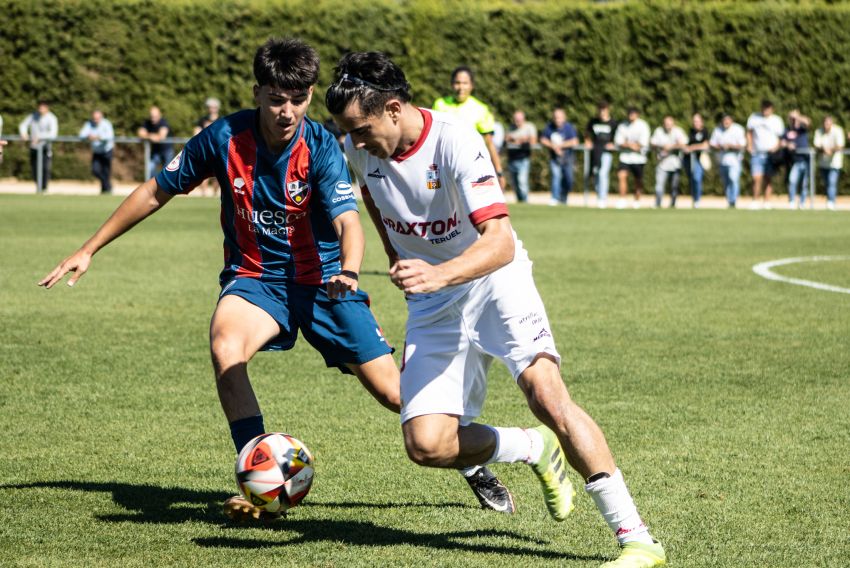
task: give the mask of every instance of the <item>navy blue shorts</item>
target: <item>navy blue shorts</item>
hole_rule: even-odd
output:
[[[344,298],[330,299],[324,286],[308,286],[289,283],[285,284],[266,283],[254,278],[233,278],[224,285],[219,300],[227,295],[236,295],[257,306],[274,318],[280,326],[280,334],[266,344],[261,350],[266,351],[289,350],[295,345],[299,328],[305,339],[323,356],[327,367],[337,367],[345,373],[350,373],[346,363],[362,364],[394,351],[388,344],[369,307],[369,296],[360,289],[355,295],[347,294]]]

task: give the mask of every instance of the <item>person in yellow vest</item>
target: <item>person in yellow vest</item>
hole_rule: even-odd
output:
[[[500,184],[504,190],[504,179],[500,157],[493,140],[493,135],[495,127],[495,119],[488,106],[472,95],[474,88],[474,73],[468,66],[459,66],[452,72],[451,83],[454,94],[437,99],[432,106],[434,110],[458,115],[474,126],[484,139],[486,147],[499,179]]]

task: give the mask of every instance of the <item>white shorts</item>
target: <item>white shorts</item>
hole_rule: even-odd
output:
[[[461,299],[446,306],[437,313],[415,314],[415,306],[410,306],[401,374],[401,423],[415,417],[430,414],[446,414],[459,416],[462,424],[468,424],[480,415],[487,392],[487,373],[493,358],[498,358],[506,365],[515,380],[542,352],[551,355],[560,363],[548,318],[532,277],[530,261],[517,261],[477,281]]]

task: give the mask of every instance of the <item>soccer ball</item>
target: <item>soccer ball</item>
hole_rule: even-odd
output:
[[[251,440],[238,455],[235,470],[237,484],[242,495],[255,506],[272,513],[282,513],[295,506],[306,496],[311,487],[314,475],[313,456],[303,443],[290,435],[282,433],[265,433]]]

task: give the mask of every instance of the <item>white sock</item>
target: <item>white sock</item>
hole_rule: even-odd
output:
[[[639,514],[624,481],[621,471],[617,468],[613,476],[600,479],[586,485],[585,489],[591,497],[605,520],[616,536],[620,544],[636,541],[651,544],[653,540]]]
[[[533,463],[537,461],[542,451],[542,437],[538,432],[515,427],[507,428],[487,426],[494,432],[496,439],[496,449],[487,463],[512,463],[516,462]]]
[[[459,469],[462,475],[467,478],[472,476],[480,470],[482,466],[476,465],[465,468]]]

